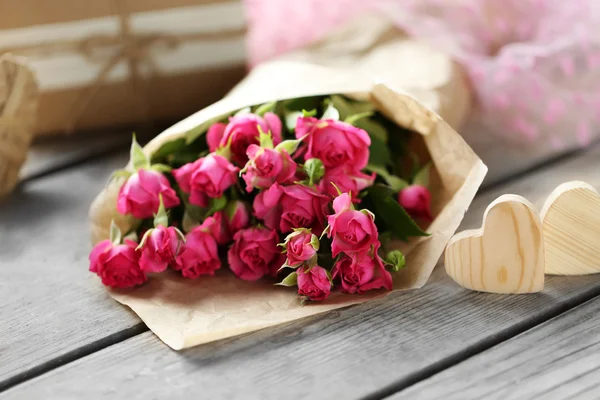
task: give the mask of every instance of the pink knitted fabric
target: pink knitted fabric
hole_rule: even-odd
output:
[[[521,145],[542,143],[555,149],[570,148],[587,144],[600,133],[600,1],[595,0],[304,0],[246,0],[250,28],[248,45],[251,65],[278,54],[304,45],[324,36],[327,32],[361,13],[369,11],[381,12],[413,36],[426,40],[464,65],[470,77],[478,106],[473,118],[489,132],[496,133]]]

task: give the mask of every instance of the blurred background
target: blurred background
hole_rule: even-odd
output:
[[[97,0],[85,2],[74,0],[0,0],[0,192],[8,193],[18,180],[48,169],[48,163],[60,164],[91,152],[105,152],[128,143],[134,130],[145,139],[223,97],[251,70],[262,63],[280,61],[312,63],[357,74],[410,93],[438,113],[460,132],[490,167],[489,180],[497,180],[549,158],[590,145],[597,138],[600,119],[600,3],[593,0],[334,0]]]

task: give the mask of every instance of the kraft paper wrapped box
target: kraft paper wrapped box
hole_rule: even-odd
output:
[[[19,0],[0,6],[0,54],[9,53],[27,57],[40,82],[41,96],[38,110],[36,135],[61,133],[112,126],[139,125],[144,121],[174,120],[185,116],[215,101],[224,95],[245,73],[245,47],[244,43],[245,23],[243,5],[237,0],[208,1],[204,0]]]

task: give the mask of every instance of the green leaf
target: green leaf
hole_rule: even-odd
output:
[[[374,206],[373,212],[378,216],[378,221],[388,227],[391,232],[398,238],[405,241],[410,237],[425,236],[429,236],[429,234],[423,231],[392,196],[395,194],[394,190],[384,185],[376,184],[367,189],[369,198]]]
[[[114,220],[111,221],[110,230],[110,234],[109,238],[113,245],[115,245],[115,246],[120,244],[122,240],[122,234],[119,228],[115,222]]]
[[[130,152],[130,159],[134,169],[136,172],[140,169],[148,169],[150,166],[150,160],[145,154],[142,148],[138,143],[134,133],[132,141]]]
[[[216,198],[211,198],[210,202],[210,206],[209,209],[206,214],[206,217],[210,216],[215,213],[222,210],[227,206],[228,200],[227,196],[223,195],[222,197]]]
[[[381,141],[384,143],[388,144],[388,132],[385,127],[381,124],[369,118],[368,119],[362,118],[364,119],[357,120],[353,125],[364,130],[368,133],[372,140],[376,139]]]
[[[186,142],[185,138],[181,138],[171,141],[167,142],[160,147],[157,151],[152,154],[152,160],[157,160],[162,159],[176,152],[185,148],[186,146]]]
[[[298,111],[293,111],[295,112],[290,112],[285,114],[285,124],[288,130],[290,131],[294,131],[296,126],[297,120],[303,116],[302,112]]]
[[[310,242],[312,247],[317,251],[318,251],[320,247],[320,243],[319,239],[316,235],[312,234],[311,238],[311,242]]]
[[[110,175],[109,182],[115,179],[122,178],[128,178],[133,174],[129,171],[124,169],[120,169],[115,171]]]
[[[297,272],[292,272],[285,278],[280,282],[275,285],[290,287],[293,286],[297,286]]]
[[[398,192],[403,189],[410,185],[408,182],[395,175],[390,174],[385,167],[374,165],[368,164],[365,169],[375,173],[387,182],[387,183],[394,192]]]
[[[339,95],[334,95],[330,97],[330,101],[339,112],[341,118],[345,120],[348,116],[365,112],[371,112],[375,111],[375,107],[371,102],[365,101],[355,101],[351,100]]]
[[[277,104],[277,102],[269,102],[271,103],[266,103],[261,105],[256,109],[254,113],[262,117],[263,116],[268,112],[272,112],[274,111]]]
[[[172,167],[168,165],[164,164],[156,163],[158,164],[153,164],[151,167],[152,170],[163,173],[167,173],[172,171]]]
[[[349,124],[354,125],[361,119],[370,117],[374,114],[373,113],[372,111],[368,111],[360,113],[351,115],[350,115],[344,119],[344,123],[345,122]]]
[[[298,139],[292,140],[287,140],[283,141],[275,147],[275,151],[280,151],[285,150],[288,154],[293,155],[296,151],[298,147],[302,142],[305,138],[307,136],[303,136],[303,137]]]
[[[189,232],[192,230],[196,227],[200,225],[200,222],[192,217],[186,210],[184,213],[182,220],[182,227],[185,232]]]
[[[159,207],[158,211],[155,216],[153,221],[154,225],[155,228],[161,225],[165,227],[168,227],[168,216],[163,202],[162,195],[159,195]]]
[[[322,102],[323,96],[314,96],[310,97],[295,98],[283,101],[283,109],[289,111],[295,111],[310,110],[319,108]]]
[[[270,131],[266,133],[264,132],[260,126],[261,125],[257,125],[257,126],[259,133],[259,146],[263,148],[272,149],[273,149],[273,142],[272,138],[271,133]]]
[[[391,164],[391,156],[389,148],[386,143],[372,136],[371,140],[371,144],[369,148],[370,153],[369,160],[369,164],[372,165],[384,167]]]
[[[384,261],[390,268],[393,272],[397,272],[401,269],[405,267],[406,263],[406,260],[404,255],[401,251],[397,250],[393,250],[388,253]]]
[[[251,109],[250,107],[246,107],[244,108],[239,110],[233,115],[235,116],[239,116],[246,115],[251,113]]]
[[[338,110],[337,110],[333,104],[329,103],[326,109],[321,118],[322,119],[338,120],[340,119],[340,115]]]
[[[325,168],[322,161],[317,158],[309,158],[304,164],[303,168],[307,175],[309,180],[309,185],[312,185],[318,183],[324,175],[325,171]]]
[[[431,163],[427,163],[425,166],[416,173],[413,180],[413,184],[420,185],[426,187],[430,186],[429,185],[430,179]]]
[[[315,117],[317,114],[317,110],[315,109],[308,110],[308,111],[303,109],[302,112],[302,116],[305,117]]]

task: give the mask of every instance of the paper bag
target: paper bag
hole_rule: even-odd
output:
[[[455,232],[486,173],[487,168],[457,133],[434,112],[409,95],[392,90],[383,84],[375,84],[366,76],[355,76],[349,72],[307,64],[280,61],[261,65],[224,99],[200,111],[168,129],[149,143],[144,150],[149,156],[167,142],[184,137],[187,132],[205,122],[245,107],[276,100],[318,95],[341,94],[372,101],[381,112],[400,125],[419,133],[434,165],[433,209],[436,217],[428,229],[432,236],[402,245],[407,257],[407,267],[394,275],[394,290],[418,288],[425,284],[451,236]],[[118,301],[132,308],[156,335],[174,349],[180,349],[268,327],[386,295],[387,292],[375,292],[362,295],[335,294],[322,303],[301,305],[294,290],[274,286],[272,282],[249,282],[236,279],[225,267],[214,277],[186,280],[174,273],[165,273],[151,278],[147,284],[132,290],[111,290],[110,295]],[[122,182],[113,181],[94,201],[90,210],[93,242],[97,242],[108,237],[108,228],[113,218],[124,232],[130,227],[130,220],[116,212],[116,196]]]

